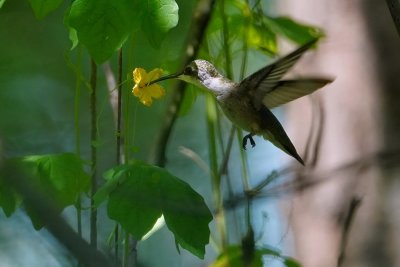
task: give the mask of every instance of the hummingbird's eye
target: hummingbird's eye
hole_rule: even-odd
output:
[[[187,66],[184,70],[184,75],[192,76],[196,74],[196,73],[195,69],[191,66]]]

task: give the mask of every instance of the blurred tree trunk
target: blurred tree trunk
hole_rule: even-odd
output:
[[[398,176],[400,170],[381,165],[382,155],[377,152],[394,150],[400,146],[400,40],[397,34],[385,1],[368,0],[360,1],[338,0],[334,1],[322,0],[282,0],[280,4],[280,13],[301,21],[319,26],[325,30],[327,37],[321,43],[317,50],[307,55],[293,71],[298,76],[308,76],[318,74],[325,74],[336,78],[333,83],[314,95],[322,104],[324,112],[323,129],[316,165],[311,167],[308,174],[297,179],[308,179],[357,160],[361,162],[341,172],[330,172],[322,177],[324,181],[297,194],[290,203],[289,214],[295,253],[304,267],[324,267],[339,266],[338,261],[342,250],[344,237],[348,239],[343,260],[340,266],[400,266],[399,250],[400,242],[400,196],[400,182]],[[288,105],[288,131],[299,151],[305,151],[306,141],[310,131],[312,119],[310,98],[305,98]],[[355,212],[349,233],[344,233],[345,222],[349,215],[350,202],[355,198],[361,198],[360,208]]]

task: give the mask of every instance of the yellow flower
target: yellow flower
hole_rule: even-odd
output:
[[[165,91],[164,88],[157,84],[153,84],[149,86],[147,86],[150,82],[159,78],[163,74],[163,70],[158,68],[154,69],[148,73],[144,69],[140,68],[135,68],[133,71],[133,79],[135,83],[132,92],[134,96],[138,97],[141,103],[147,106],[151,106],[153,99],[158,99],[165,95]]]

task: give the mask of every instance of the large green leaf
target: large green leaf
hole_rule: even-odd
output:
[[[151,44],[156,47],[160,47],[160,45],[166,34],[169,30],[177,25],[178,21],[178,12],[179,8],[175,0],[149,0],[145,1],[140,1],[143,14],[142,27],[143,32],[145,33],[150,43]]]
[[[137,24],[139,20],[141,11],[138,7],[138,3],[144,1],[120,0],[75,0],[72,4],[68,19],[69,25],[77,31],[79,41],[86,46],[94,60],[99,64],[110,58],[115,51],[121,47],[133,29],[133,26]]]
[[[29,0],[31,6],[34,12],[36,18],[41,19],[42,19],[46,16],[51,12],[57,8],[63,1],[64,0]]]
[[[212,220],[212,216],[202,197],[197,193],[186,183],[171,174],[164,169],[136,161],[132,163],[119,166],[108,172],[106,185],[98,191],[101,195],[100,199],[104,198],[104,193],[109,192],[108,209],[108,216],[119,223],[130,233],[137,239],[141,239],[153,226],[158,218],[163,214],[167,226],[174,235],[177,243],[197,256],[203,259],[205,251],[205,245],[208,244],[210,232],[208,226],[209,222]]]
[[[21,204],[22,200],[20,196],[8,185],[3,182],[1,178],[0,179],[0,205],[2,208],[4,212],[7,217],[10,217],[19,206]]]
[[[279,33],[285,36],[289,39],[299,44],[303,44],[308,41],[312,39],[318,38],[323,36],[323,31],[316,27],[300,23],[293,20],[288,17],[278,17],[274,18],[274,17],[265,16],[264,18],[265,23],[271,27],[276,33]]]
[[[6,0],[0,0],[0,7],[1,9],[4,4]]]
[[[150,41],[151,44],[158,47],[165,35],[171,28],[176,26],[178,21],[178,6],[174,0],[151,0],[143,1],[121,0],[74,0],[69,14],[68,25],[76,30],[79,41],[86,46],[94,60],[99,64],[110,58],[114,52],[122,46],[130,34],[141,27]]]
[[[27,156],[22,159],[22,163],[29,164],[32,176],[37,179],[37,184],[41,190],[49,195],[54,201],[55,206],[60,212],[67,206],[75,204],[80,194],[88,191],[90,183],[90,177],[83,171],[83,161],[76,155],[72,153],[64,153],[62,154],[39,155],[31,156]],[[40,221],[33,211],[29,206],[29,203],[25,203],[27,211],[31,218],[35,228],[41,228],[45,222]]]

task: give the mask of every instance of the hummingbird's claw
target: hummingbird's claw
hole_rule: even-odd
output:
[[[242,145],[244,150],[246,150],[247,141],[249,140],[251,145],[253,146],[251,147],[255,147],[255,144],[256,146],[254,139],[252,138],[253,134],[250,133],[243,137]]]

